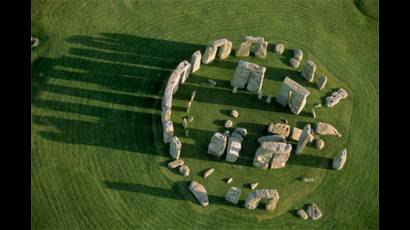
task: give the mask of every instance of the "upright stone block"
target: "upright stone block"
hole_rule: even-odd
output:
[[[316,69],[316,65],[313,61],[309,60],[306,64],[304,68],[304,69],[301,74],[308,82],[312,82],[313,81]]]
[[[201,53],[198,49],[198,51],[194,52],[191,58],[191,67],[190,72],[193,73],[200,69],[201,60],[202,56],[201,57]]]

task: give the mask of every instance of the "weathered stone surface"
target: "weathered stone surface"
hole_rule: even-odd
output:
[[[209,205],[209,201],[208,197],[207,192],[204,186],[195,181],[192,181],[189,186],[189,190],[192,192],[194,196],[202,206],[207,206]]]
[[[294,54],[293,58],[299,61],[301,61],[303,57],[303,51],[300,49],[294,49]]]
[[[298,141],[298,142],[295,154],[296,153],[297,154],[301,154],[301,153],[306,145],[309,141],[309,135],[311,132],[311,128],[310,124],[307,124],[304,128],[300,137]]]
[[[273,155],[273,148],[268,145],[268,144],[273,143],[275,142],[265,142],[261,144],[261,145],[257,150],[255,154],[255,156],[253,160],[253,165],[258,168],[266,169],[269,167],[269,163]]]
[[[268,42],[264,41],[264,37],[246,36],[245,39],[245,41],[241,43],[235,55],[238,57],[245,57],[249,56],[250,52],[250,49],[251,45],[256,43],[257,47],[255,52],[255,56],[261,58],[265,58],[266,56],[268,44]]]
[[[311,133],[308,134],[308,143],[312,143],[314,140],[315,139],[313,133],[312,135],[313,130],[311,128]]]
[[[316,148],[320,150],[323,149],[323,148],[325,144],[325,142],[321,139],[317,139],[315,145],[316,143]]]
[[[190,170],[188,166],[187,165],[183,165],[178,168],[180,169],[178,169],[181,174],[186,177],[189,176]]]
[[[268,133],[276,134],[278,135],[282,135],[286,137],[288,137],[290,133],[290,126],[286,124],[277,122],[279,123],[271,123],[268,128]]]
[[[304,69],[301,74],[308,82],[312,82],[313,81],[316,69],[316,65],[313,61],[309,60],[310,61],[307,61],[305,66]]]
[[[245,42],[241,43],[239,48],[236,51],[235,56],[240,57],[245,57],[249,56],[250,52],[250,48],[252,44],[250,43]]]
[[[236,110],[232,110],[231,113],[230,113],[233,118],[238,118],[239,116],[239,112]]]
[[[298,141],[300,137],[300,136],[302,133],[302,129],[300,129],[296,127],[295,126],[292,130],[292,133],[290,137],[291,140]]]
[[[33,37],[32,35],[31,40],[31,48],[34,48],[39,46],[40,42],[39,38]]]
[[[282,168],[286,166],[286,162],[287,162],[290,156],[290,153],[292,149],[292,145],[290,144],[273,142],[275,147],[270,165],[270,168],[273,169]]]
[[[191,58],[191,70],[190,68],[191,73],[193,73],[197,71],[200,67],[201,62],[201,58],[202,56],[200,51],[198,50],[195,52],[194,52]]]
[[[265,70],[266,72],[266,67],[262,67],[254,65],[257,66],[253,69],[251,71],[246,89],[251,92],[256,93],[258,93],[262,91],[263,82],[264,78]]]
[[[192,101],[188,101],[187,104],[186,108],[186,112],[189,114],[192,104]]]
[[[217,83],[217,82],[211,79],[208,79],[208,83],[213,87],[215,87]]]
[[[309,96],[310,92],[305,88],[299,84],[288,77],[286,77],[282,84],[281,88],[278,93],[276,97],[276,101],[280,104],[284,106],[290,105],[289,106],[292,112],[293,113],[297,115],[301,112],[306,104],[307,98]]]
[[[173,169],[178,167],[182,165],[184,165],[184,161],[182,159],[178,159],[173,161],[172,161],[168,163],[168,168],[169,168]]]
[[[268,167],[273,168],[278,168],[285,167],[287,161],[290,155],[291,149],[292,151],[292,146],[289,144],[278,142],[263,142],[259,148],[257,150],[253,161],[253,165],[258,168],[267,169]]]
[[[312,116],[315,120],[316,118],[316,113],[313,107],[312,110]]]
[[[261,145],[264,142],[279,142],[286,143],[286,139],[285,136],[281,135],[269,135],[267,136],[263,136],[258,138],[257,140]]]
[[[345,89],[341,88],[334,92],[329,96],[326,99],[326,103],[325,103],[328,108],[332,107],[339,103],[342,99],[345,99],[348,95],[347,91]]]
[[[300,64],[300,61],[294,58],[290,58],[289,61],[290,65],[294,68],[298,68]]]
[[[315,130],[317,134],[322,135],[334,135],[340,137],[338,138],[342,137],[342,133],[341,135],[336,128],[332,125],[327,123],[322,122],[318,122],[316,126],[316,130]]]
[[[224,135],[228,138],[230,137],[230,131],[229,130],[225,130],[223,134]]]
[[[265,101],[267,104],[270,104],[272,100],[272,96],[268,96]]]
[[[308,219],[308,215],[306,213],[303,209],[301,209],[297,211],[297,215],[304,220],[307,220]]]
[[[241,143],[243,140],[243,139],[242,135],[238,134],[240,133],[234,132],[230,135],[230,136],[235,138],[239,140]]]
[[[228,184],[232,183],[233,179],[232,177],[231,177],[227,179],[226,183]]]
[[[240,61],[237,66],[234,75],[233,79],[231,81],[231,86],[234,87],[241,88],[245,88],[245,85],[247,90],[255,93],[259,93],[261,91],[263,83],[264,76],[266,69],[266,67],[262,67],[257,65],[256,64],[245,61]]]
[[[256,189],[256,188],[259,184],[259,182],[254,182],[256,183],[252,183],[251,182],[250,187],[252,190]]]
[[[276,207],[279,200],[279,195],[276,189],[260,189],[250,193],[245,201],[245,203],[244,207],[248,209],[256,209],[259,203],[262,199],[268,199],[268,201],[266,207],[267,210],[272,210]]]
[[[219,58],[223,60],[224,59],[225,59],[230,55],[232,47],[232,42],[228,41],[227,41],[225,45],[223,45],[220,51],[218,57],[219,55]]]
[[[185,60],[181,62],[174,71],[177,75],[180,75],[180,84],[184,84],[184,82],[188,79],[190,72],[191,64],[187,61]]]
[[[191,100],[191,102],[194,101],[194,100],[196,96],[196,90],[193,90],[191,94],[190,102]]]
[[[246,128],[240,127],[236,127],[234,131],[234,132],[239,134],[243,137],[246,137],[248,132]]]
[[[258,100],[261,100],[263,96],[263,91],[261,90],[258,94],[258,98],[257,96]]]
[[[264,41],[266,42],[263,42],[259,43],[257,48],[255,52],[255,56],[261,58],[265,58],[267,53],[268,42]]]
[[[317,88],[320,90],[322,90],[325,86],[327,82],[327,77],[325,76],[320,76],[317,83]]]
[[[176,73],[175,70],[170,76],[168,80],[166,85],[165,90],[163,97],[162,104],[162,108],[172,109],[172,101],[173,95],[177,92],[180,79],[181,75]]]
[[[173,159],[179,159],[182,146],[182,145],[178,137],[176,136],[174,136],[171,140],[170,146],[169,153]]]
[[[237,87],[233,87],[232,92],[234,94],[236,94],[238,89]]]
[[[314,182],[314,178],[307,177],[303,177],[302,180],[302,181],[306,183],[310,183]]]
[[[224,135],[218,132],[216,132],[212,137],[210,142],[208,146],[208,154],[211,154],[219,157],[223,155],[226,147],[227,141],[227,137]]]
[[[232,43],[226,39],[224,38],[213,41],[211,44],[208,45],[204,54],[202,57],[202,63],[204,64],[208,64],[214,61],[214,59],[215,59],[218,47],[221,47],[221,49],[218,55],[220,59],[224,59],[228,57],[231,51],[232,45]]]
[[[233,126],[233,122],[230,120],[226,120],[224,124],[224,127],[227,128],[231,128]]]
[[[163,142],[165,143],[169,143],[174,135],[174,129],[172,121],[168,120],[163,123]]]
[[[228,162],[235,162],[238,158],[240,154],[241,146],[241,140],[231,136],[228,141],[226,158],[224,159]]]
[[[307,215],[310,219],[315,220],[320,219],[322,216],[321,210],[319,208],[316,204],[312,203],[311,206],[310,204],[306,210]]]
[[[347,159],[347,149],[345,148],[339,152],[333,160],[332,165],[335,170],[341,170],[345,164]]]
[[[186,129],[188,128],[188,122],[186,118],[183,118],[182,123],[183,128]]]
[[[203,176],[205,179],[211,175],[215,170],[214,168],[211,168],[205,171]]]
[[[281,55],[284,51],[285,47],[284,48],[284,44],[280,43],[277,43],[275,46],[274,50],[275,52],[276,53]]]
[[[189,123],[193,121],[194,119],[194,117],[190,115],[191,116],[187,116],[187,122],[189,122]]]
[[[230,187],[228,191],[226,192],[225,196],[225,200],[234,204],[237,204],[240,198],[241,193],[241,189],[234,187]]]

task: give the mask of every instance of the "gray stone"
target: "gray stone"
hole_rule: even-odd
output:
[[[228,138],[230,137],[230,131],[229,130],[225,130],[223,134],[224,135]]]
[[[178,137],[176,136],[174,136],[171,141],[170,146],[169,155],[170,153],[171,157],[175,159],[179,159],[181,151],[182,145]]]
[[[276,207],[279,200],[279,195],[276,189],[262,189],[249,193],[249,194],[245,201],[244,207],[248,209],[256,209],[256,208],[262,199],[267,199],[268,201],[266,205],[266,209],[268,210],[272,210]]]
[[[266,67],[262,67],[257,65],[256,64],[245,61],[240,61],[237,66],[234,75],[233,79],[231,81],[231,86],[234,87],[241,88],[245,88],[245,85],[247,90],[254,93],[258,93],[261,91],[263,83],[265,71],[266,71]]]
[[[263,142],[259,148],[257,150],[253,161],[253,165],[258,168],[266,169],[269,167],[274,169],[276,168],[280,168],[285,167],[287,161],[290,155],[291,149],[292,151],[292,146],[289,144],[278,142]]]
[[[163,125],[167,122],[165,121],[169,121],[171,120],[171,116],[172,112],[171,109],[170,109],[166,107],[162,108],[161,116],[161,120]]]
[[[280,104],[284,106],[289,106],[291,110],[291,112],[297,115],[301,112],[306,104],[307,100],[308,95],[309,96],[310,92],[305,88],[299,84],[288,77],[286,77],[282,84],[282,85],[276,97],[276,101]]]
[[[328,108],[332,107],[339,103],[342,99],[345,99],[348,95],[347,91],[342,88],[341,88],[334,92],[329,96],[326,99],[326,103],[325,103]]]
[[[168,168],[173,169],[178,167],[182,165],[184,165],[184,161],[182,159],[179,159],[172,161],[168,163]]]
[[[303,182],[307,183],[311,183],[314,182],[314,178],[304,177],[302,178]]]
[[[229,137],[227,148],[227,152],[225,160],[232,163],[236,161],[239,157],[241,148],[241,140],[231,136],[232,137]]]
[[[180,76],[180,84],[184,84],[184,82],[188,79],[190,72],[191,64],[187,61],[185,60],[181,62],[174,71],[174,73]]]
[[[194,101],[196,94],[196,90],[193,90],[191,94],[190,102],[191,100],[191,102]]]
[[[203,176],[205,179],[211,175],[215,170],[214,168],[211,168],[205,171]]]
[[[181,174],[185,177],[189,176],[190,170],[188,166],[187,165],[183,165],[178,168],[180,169],[178,169]]]
[[[304,68],[304,69],[301,74],[308,82],[312,82],[313,81],[316,69],[316,65],[313,61],[309,60],[306,64]]]
[[[242,135],[236,132],[233,132],[230,136],[235,138],[239,140],[241,143],[243,140],[243,139]]]
[[[255,52],[255,56],[261,58],[265,58],[267,53],[268,42],[264,41],[266,42],[261,42],[258,46]]]
[[[163,123],[163,142],[165,143],[169,143],[174,135],[174,129],[172,121],[168,120]]]
[[[336,128],[332,125],[327,123],[322,122],[318,122],[316,126],[316,130],[315,130],[317,134],[322,135],[334,135],[339,137],[340,138],[342,137],[342,133],[341,135]]]
[[[232,183],[233,179],[232,177],[231,177],[227,179],[226,183],[228,184]]]
[[[325,144],[325,142],[321,139],[317,139],[315,145],[316,143],[316,148],[320,150],[323,149],[323,148]]]
[[[209,205],[209,201],[207,193],[204,186],[195,181],[192,181],[189,186],[189,190],[192,192],[194,196],[202,206],[207,206]]]
[[[298,68],[300,64],[300,61],[294,58],[290,58],[289,61],[290,65],[294,68]]]
[[[297,146],[296,151],[295,153],[300,155],[306,145],[309,141],[309,135],[311,132],[311,128],[310,124],[307,124],[304,128],[301,135],[300,136]]]
[[[293,58],[299,61],[301,61],[303,57],[303,51],[300,49],[294,49],[294,54]]]
[[[284,44],[280,43],[278,43],[276,44],[274,49],[275,53],[280,54],[280,55],[283,54],[285,47],[284,49]]]
[[[321,218],[322,216],[321,210],[319,208],[316,204],[312,203],[311,206],[310,204],[306,210],[307,215],[310,219],[315,220],[317,220]]]
[[[346,162],[347,158],[347,149],[345,148],[339,152],[333,160],[332,165],[334,169],[338,171],[342,169]]]
[[[186,112],[189,114],[192,104],[192,101],[188,101],[187,104],[186,108]]]
[[[255,156],[253,160],[253,165],[258,168],[265,169],[266,169],[269,167],[269,163],[273,155],[273,148],[268,145],[271,143],[275,143],[273,142],[265,142],[261,144],[261,145],[257,150],[255,154]]]
[[[302,129],[300,129],[296,127],[295,126],[292,130],[292,134],[290,135],[290,139],[296,141],[298,141],[300,137],[300,136],[302,133]]]
[[[180,82],[181,74],[176,72],[177,71],[173,71],[170,76],[165,87],[165,89],[162,102],[162,108],[165,109],[163,108],[171,109],[172,107],[172,101],[173,95],[177,92],[179,83]]]
[[[313,107],[312,110],[312,116],[315,120],[316,118],[316,113]]]
[[[320,90],[322,90],[325,86],[327,82],[327,77],[325,76],[320,76],[317,83],[317,88]]]
[[[256,188],[259,184],[259,182],[254,182],[256,183],[252,183],[251,182],[250,187],[252,190],[256,189]]]
[[[230,187],[228,191],[226,192],[225,196],[225,200],[234,204],[237,204],[240,198],[241,193],[241,189],[234,187]]]
[[[182,125],[184,129],[187,129],[188,127],[188,122],[186,118],[183,118]]]
[[[185,137],[189,137],[189,130],[187,129],[185,129]]]
[[[194,52],[191,58],[191,71],[190,69],[191,73],[197,72],[196,71],[200,68],[201,60],[201,53],[198,49],[196,52]]]
[[[279,123],[270,123],[270,125],[268,127],[268,133],[276,134],[278,135],[282,135],[286,137],[288,137],[290,133],[290,126],[286,124],[278,122]]]
[[[214,41],[210,44],[208,45],[204,54],[202,57],[202,63],[204,64],[208,64],[214,61],[215,58],[217,53],[217,49],[221,46],[221,49],[218,55],[220,59],[226,59],[229,55],[231,51],[232,46],[232,42],[224,38],[223,39],[219,39]]]
[[[189,123],[193,121],[194,119],[194,117],[190,115],[191,116],[187,116],[187,120]]]
[[[232,110],[231,113],[230,113],[233,118],[238,118],[239,116],[239,114],[237,110]]]
[[[226,120],[224,124],[224,127],[227,128],[231,128],[233,126],[233,122],[230,120]]]
[[[272,96],[268,96],[265,101],[267,104],[270,104],[272,100]]]
[[[234,94],[236,94],[238,89],[237,87],[233,87],[232,92]]]
[[[246,128],[240,127],[236,127],[234,131],[235,132],[239,134],[243,137],[246,137],[248,132]]]
[[[216,156],[219,157],[223,155],[226,147],[227,141],[227,137],[224,135],[218,132],[216,132],[212,137],[210,142],[208,146],[208,154],[211,154]]]
[[[297,215],[304,220],[307,220],[308,219],[308,215],[306,213],[303,209],[301,209],[297,211]]]
[[[264,142],[279,142],[286,143],[286,139],[285,136],[281,135],[269,135],[267,136],[263,136],[258,138],[257,140],[261,145]]]

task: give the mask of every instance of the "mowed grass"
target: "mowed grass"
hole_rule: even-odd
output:
[[[32,220],[34,229],[55,228],[65,229],[80,228],[116,229],[121,228],[243,229],[248,228],[306,228],[375,229],[378,225],[378,20],[364,15],[353,1],[200,1],[32,1],[32,20],[33,34],[42,40],[41,46],[32,53]],[[191,168],[191,174],[187,179],[165,167],[169,159],[167,147],[161,142],[160,109],[164,84],[170,73],[182,59],[190,60],[191,54],[197,50],[204,51],[207,44],[214,39],[225,37],[232,41],[236,50],[244,35],[263,36],[271,45],[281,40],[287,49],[282,57],[273,53],[270,44],[267,59],[229,57],[225,60],[202,66],[175,94],[173,116],[177,133],[183,143],[182,157]],[[285,170],[260,170],[251,166],[253,155],[257,147],[254,139],[266,132],[266,126],[271,121],[287,118],[292,126],[303,127],[306,122],[314,122],[309,109],[332,90],[343,86],[351,95],[333,109],[320,108],[316,110],[319,120],[335,124],[344,138],[325,137],[326,147],[319,152],[309,145],[301,156],[292,155]],[[238,60],[248,60],[268,67],[264,90],[274,97],[286,75],[310,88],[311,94],[304,112],[299,117],[273,103],[269,105],[244,91],[233,96],[229,84]],[[233,107],[239,111],[240,117],[233,120],[235,125],[246,127],[251,132],[244,142],[238,167],[206,155],[207,144],[214,131],[222,131],[223,121],[229,118],[228,113]],[[250,190],[245,184],[258,180],[261,188],[278,188],[281,198],[277,211],[268,212],[262,209],[250,210],[224,203],[223,196],[229,186],[223,180],[231,176],[235,179],[232,184],[243,190],[241,200],[245,199]],[[328,75],[329,81],[325,90],[318,91],[313,84],[306,83],[295,70],[288,66],[287,61],[292,48],[301,48],[305,52],[304,62],[312,58],[318,65],[318,74]],[[209,192],[211,204],[207,209],[199,206],[186,188],[191,178],[204,183]],[[318,204],[324,215],[319,221],[304,221],[295,217],[295,210],[311,202]],[[194,119],[190,129],[191,138],[183,137],[181,118],[192,90],[197,90],[197,96],[191,110]],[[329,169],[330,160],[343,146],[348,148],[348,161],[341,173]],[[215,173],[205,181],[199,176],[208,167],[216,167]],[[315,183],[303,184],[295,179],[304,175],[315,177]],[[215,88],[201,86],[209,78],[218,82]]]

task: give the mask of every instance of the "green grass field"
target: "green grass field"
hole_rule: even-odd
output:
[[[340,1],[139,1],[123,0],[77,1],[48,1],[32,0],[32,34],[40,38],[40,46],[32,51],[32,229],[117,229],[126,228],[161,229],[165,228],[200,229],[314,229],[378,229],[379,222],[378,161],[378,87],[378,1]],[[202,53],[211,41],[220,38],[227,38],[233,42],[233,49],[237,49],[244,35],[263,36],[269,43],[267,59],[253,57],[237,58],[232,54],[228,59],[201,66],[200,70],[193,74],[174,96],[172,117],[176,132],[183,144],[181,156],[192,170],[188,178],[166,167],[170,159],[167,146],[162,143],[161,102],[165,83],[173,69],[183,60],[190,60],[192,53],[200,49]],[[343,138],[325,136],[325,149],[318,151],[310,144],[301,155],[292,155],[285,169],[261,170],[252,166],[252,159],[258,146],[255,140],[266,133],[267,123],[287,118],[291,126],[302,128],[307,123],[323,121],[333,124],[343,134]],[[275,96],[284,78],[289,76],[311,90],[307,105],[300,116],[292,115],[289,110],[274,103],[269,105],[244,90],[233,96],[229,82],[240,59],[268,67],[263,88],[266,93]],[[237,109],[241,116],[233,121],[235,126],[247,127],[249,134],[244,141],[240,159],[233,164],[206,155],[208,142],[214,132],[221,131],[231,109]],[[257,210],[243,209],[243,201],[251,190],[245,185],[256,180],[260,182],[259,188],[277,188],[281,197],[278,206],[272,213],[265,210],[262,204]],[[323,74],[328,77],[328,84],[322,92],[316,89],[315,84],[306,82],[298,73],[309,58],[318,65],[317,76]],[[332,109],[316,108],[317,120],[312,119],[310,112],[313,104],[323,101],[326,95],[340,87],[346,88],[350,96]],[[204,184],[210,197],[210,207],[201,207],[186,188],[192,179]],[[318,221],[304,221],[295,216],[295,211],[314,201],[325,215]],[[194,120],[190,125],[190,138],[184,137],[181,123],[192,89],[198,93],[191,109]],[[348,161],[341,172],[330,170],[331,159],[343,147],[348,148]],[[241,202],[237,207],[224,202],[224,194],[231,185],[242,189]],[[290,67],[287,61],[295,47],[304,50],[303,62],[297,70]],[[273,54],[273,44],[283,41],[286,49],[283,55]],[[216,172],[206,180],[201,177],[203,170],[215,166]],[[315,183],[305,184],[296,179],[301,176],[315,177]],[[217,82],[216,88],[202,86],[209,78]],[[232,176],[234,180],[230,186],[223,180]]]

